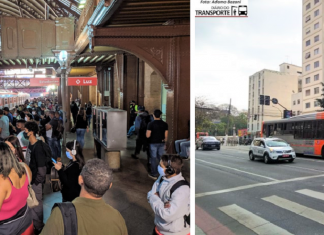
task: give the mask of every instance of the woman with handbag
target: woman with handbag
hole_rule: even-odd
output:
[[[77,140],[82,148],[84,147],[84,138],[86,130],[88,132],[89,132],[89,128],[87,120],[86,115],[84,108],[81,108],[78,115],[77,116],[76,124],[75,127],[77,136]]]
[[[19,163],[15,155],[7,144],[3,142],[0,142],[0,217],[0,235],[16,234],[29,235],[34,234],[33,222],[32,218],[31,211],[27,204],[27,199],[29,196],[29,182],[31,178],[31,171],[27,165],[23,163]]]
[[[62,186],[61,190],[63,202],[69,201],[72,202],[75,198],[79,196],[81,188],[78,182],[78,178],[85,163],[81,147],[78,141],[74,140],[66,144],[66,155],[70,160],[69,164],[65,167],[63,167],[62,162],[56,162],[58,163],[53,162],[55,168],[58,172],[59,178],[61,182]]]

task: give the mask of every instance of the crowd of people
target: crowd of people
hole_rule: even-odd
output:
[[[63,165],[61,159],[61,142],[63,131],[63,112],[58,104],[49,99],[35,99],[11,110],[5,108],[0,111],[0,234],[21,234],[25,235],[40,234],[106,234],[127,235],[128,233],[125,221],[121,214],[115,209],[104,202],[103,196],[112,186],[112,172],[106,162],[97,158],[85,161],[83,154],[84,136],[91,124],[92,112],[92,103],[87,103],[83,108],[78,101],[72,102],[70,107],[77,136],[75,140],[67,142],[65,146],[65,154],[69,160],[68,164]],[[138,106],[132,118],[135,123],[135,129],[137,136],[135,154],[131,156],[135,159],[142,148],[147,152],[150,166],[150,177],[156,179],[151,191],[147,193],[147,198],[155,214],[153,234],[190,234],[190,200],[189,185],[182,175],[183,158],[178,155],[164,155],[165,146],[168,136],[168,124],[161,119],[162,112],[158,110],[154,111],[153,115],[149,115],[143,106]],[[56,171],[61,183],[62,203],[54,203],[51,215],[44,225],[43,220],[43,189],[46,177],[52,170]],[[70,233],[66,231],[74,231]]]

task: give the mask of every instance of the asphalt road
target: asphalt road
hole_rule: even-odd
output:
[[[278,163],[264,164],[262,160],[250,161],[248,157],[248,149],[237,149],[233,147],[222,147],[220,151],[215,150],[205,151],[199,150],[195,151],[196,187],[195,191],[196,201],[196,235],[212,234],[221,235],[237,234],[241,235],[260,234],[269,235],[276,234],[280,235],[289,234],[307,235],[324,234],[324,160],[310,157],[297,157],[293,163],[283,162]]]

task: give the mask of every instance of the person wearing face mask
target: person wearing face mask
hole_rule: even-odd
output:
[[[56,162],[58,163],[53,162],[55,168],[58,172],[60,180],[62,184],[62,190],[61,190],[63,202],[68,202],[66,201],[72,202],[75,198],[79,196],[81,187],[78,183],[78,179],[82,169],[85,163],[81,147],[79,142],[75,141],[71,141],[66,144],[66,155],[70,160],[69,164],[65,168],[62,164],[62,162]]]
[[[45,182],[46,176],[47,166],[49,162],[52,157],[51,155],[51,151],[46,143],[43,143],[43,141],[37,139],[36,137],[39,131],[39,128],[36,122],[30,121],[25,123],[25,130],[26,136],[30,142],[26,152],[26,156],[25,161],[29,166],[32,172],[32,177],[31,184],[34,191],[39,204],[37,207],[32,208],[32,215],[33,221],[35,228],[35,234],[40,234],[41,231],[44,225],[43,220],[43,185]]]
[[[26,114],[25,119],[26,123],[28,121],[34,120],[33,115],[28,113],[29,114]]]
[[[26,121],[23,119],[19,119],[16,124],[16,128],[17,138],[19,141],[22,148],[22,151],[25,158],[26,156],[26,151],[29,144],[29,139],[28,141],[27,133],[25,133],[25,125]]]

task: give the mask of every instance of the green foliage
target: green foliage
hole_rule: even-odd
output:
[[[221,136],[225,135],[228,120],[229,118],[228,135],[233,135],[233,127],[235,126],[236,130],[236,134],[238,129],[247,129],[247,113],[243,112],[239,112],[236,108],[232,106],[231,110],[235,111],[228,117],[226,109],[228,108],[229,104],[223,104],[218,106],[212,107],[207,107],[206,98],[202,97],[197,97],[195,104],[195,132],[207,132],[211,135],[216,135]],[[221,121],[220,123],[216,124],[212,122],[213,118]]]
[[[320,103],[320,108],[321,106],[322,110],[317,110],[320,112],[324,110],[324,87],[324,83],[322,81],[321,85],[322,83],[322,91],[323,93],[321,94],[323,97],[322,99],[315,99],[316,101]]]

